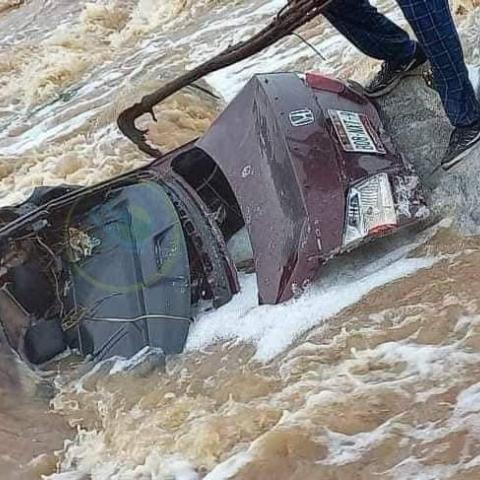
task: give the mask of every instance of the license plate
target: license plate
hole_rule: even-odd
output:
[[[355,112],[336,110],[329,110],[329,116],[332,121],[338,138],[344,150],[348,152],[379,154],[385,154],[386,150],[368,118],[365,114],[360,114]]]

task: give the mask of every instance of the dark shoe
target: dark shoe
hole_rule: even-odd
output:
[[[480,142],[480,121],[479,121],[469,127],[457,128],[452,132],[448,148],[441,162],[441,165],[444,170],[448,170],[459,162],[474,148],[476,144]]]
[[[364,89],[366,97],[377,98],[385,95],[391,92],[405,76],[426,62],[427,58],[421,49],[417,46],[417,50],[413,59],[409,62],[405,64],[394,64],[391,62],[384,62],[382,65],[380,70],[368,85]]]

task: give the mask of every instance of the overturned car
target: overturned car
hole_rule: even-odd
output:
[[[182,352],[190,323],[200,309],[220,307],[239,291],[236,267],[225,244],[239,232],[247,232],[253,253],[252,266],[257,276],[259,303],[281,303],[302,292],[331,257],[415,223],[428,215],[418,179],[384,130],[376,108],[352,85],[317,74],[275,73],[254,76],[202,137],[181,147],[143,167],[93,187],[61,187],[37,189],[25,203],[0,210],[1,285],[0,292],[0,319],[6,339],[23,357],[34,363],[42,363],[69,346],[78,348],[82,354],[101,359],[116,355],[131,356],[146,346],[160,347],[166,354]]]

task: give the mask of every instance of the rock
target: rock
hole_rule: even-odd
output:
[[[432,171],[438,166],[448,144],[452,128],[445,114],[438,94],[427,86],[419,71],[417,75],[407,77],[390,95],[378,100],[377,104],[386,129],[400,150],[414,166],[425,188],[429,204],[435,214],[452,217],[454,227],[464,234],[480,234],[480,212],[477,207],[480,196],[480,183],[477,177],[480,169],[480,146],[457,165],[447,172],[440,170],[433,176]],[[472,76],[478,76],[480,69],[471,69]],[[480,94],[477,84],[477,96]]]

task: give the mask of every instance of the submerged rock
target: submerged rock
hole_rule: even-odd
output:
[[[408,77],[389,95],[379,100],[378,105],[385,127],[400,150],[414,166],[424,186],[434,214],[452,216],[454,227],[464,234],[480,234],[480,213],[477,206],[480,195],[480,183],[477,177],[480,165],[480,146],[457,165],[447,172],[440,169],[436,174],[431,174],[439,164],[447,146],[452,128],[445,114],[438,94],[427,86],[420,71],[418,75]]]

